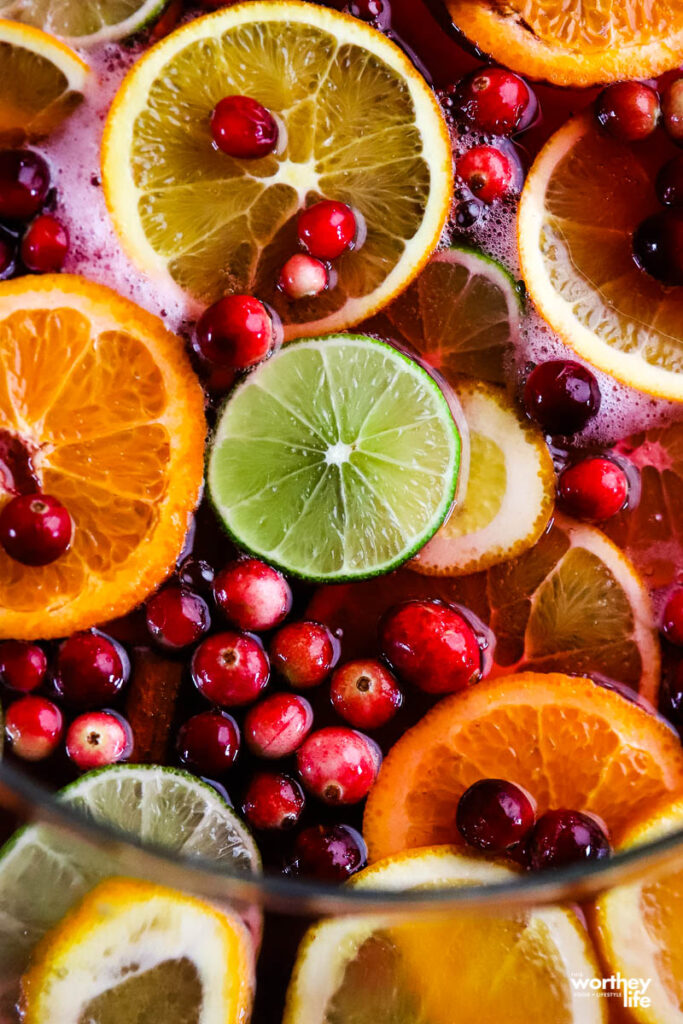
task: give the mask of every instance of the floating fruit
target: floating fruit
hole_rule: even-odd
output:
[[[166,0],[19,0],[0,0],[0,14],[39,28],[48,29],[77,47],[89,47],[100,43],[111,42],[136,33],[155,19],[164,8]]]

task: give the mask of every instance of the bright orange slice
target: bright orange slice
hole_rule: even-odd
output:
[[[536,799],[541,813],[550,808],[574,808],[599,814],[616,837],[654,801],[683,787],[683,750],[675,733],[662,721],[620,695],[583,678],[529,672],[483,682],[442,701],[396,743],[384,761],[378,779],[369,796],[364,819],[364,833],[373,860],[425,845],[463,842],[455,826],[455,810],[461,793],[477,780],[488,777],[508,779],[525,787]]]
[[[57,637],[128,612],[165,578],[179,555],[202,482],[205,429],[203,395],[179,339],[168,333],[160,321],[110,290],[68,275],[21,278],[0,286],[0,436],[8,447],[24,445],[40,489],[58,498],[68,508],[75,525],[70,551],[49,566],[31,569],[11,559],[0,548],[0,637],[33,638]],[[11,497],[12,481],[0,462],[0,506]]]

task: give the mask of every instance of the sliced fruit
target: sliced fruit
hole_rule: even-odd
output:
[[[639,269],[632,255],[632,235],[641,220],[657,208],[652,183],[670,145],[662,134],[640,147],[620,143],[599,128],[590,111],[566,123],[548,142],[532,166],[523,189],[518,218],[518,238],[522,273],[531,298],[550,326],[583,358],[631,387],[664,398],[683,400],[683,295]]]
[[[47,135],[81,103],[90,69],[78,55],[57,39],[36,28],[13,21],[0,20],[0,145],[15,145]],[[0,4],[0,14],[4,13],[4,5]]]
[[[132,879],[118,878],[102,882],[40,944],[22,981],[21,1012],[25,1024],[78,1024],[85,1021],[135,1020],[141,1024],[162,1020],[168,1024],[239,1024],[249,1016],[253,984],[249,935],[242,922],[209,904],[172,889]]]
[[[552,526],[530,550],[504,564],[464,578],[428,578],[402,571],[380,580],[319,590],[308,607],[308,616],[342,631],[343,658],[375,656],[377,622],[385,610],[404,599],[429,597],[463,604],[494,630],[496,643],[492,652],[494,676],[525,669],[596,675],[628,685],[656,705],[660,673],[660,651],[656,623],[648,592],[627,558],[597,529],[557,516]]]
[[[440,702],[419,723],[407,731],[387,755],[368,799],[364,820],[364,833],[372,861],[406,850],[436,843],[463,843],[455,824],[455,810],[462,792],[480,778],[503,778],[527,788],[537,802],[540,814],[550,808],[569,808],[596,813],[603,818],[615,839],[654,801],[683,786],[683,751],[677,736],[662,720],[620,695],[585,678],[529,672],[485,681]]]
[[[580,3],[568,5],[562,0],[509,0],[505,4],[491,3],[486,0],[445,0],[454,24],[482,51],[501,63],[531,78],[543,79],[558,85],[579,87],[622,79],[648,78],[679,66],[683,39],[683,15],[677,3],[666,0],[628,0],[614,4],[605,4],[600,0],[584,0]]]
[[[74,519],[74,538],[67,553],[45,568],[30,568],[13,560],[0,548],[0,637],[29,638],[62,636],[128,612],[165,578],[179,556],[202,483],[205,430],[203,394],[179,339],[169,333],[158,319],[106,288],[69,275],[21,278],[0,285],[0,435],[20,448],[39,489],[59,499]],[[10,486],[0,474],[0,507],[8,499]]]
[[[125,80],[110,111],[103,142],[103,185],[113,221],[127,251],[144,272],[169,276],[199,303],[213,302],[228,292],[249,292],[273,304],[285,323],[287,338],[346,328],[368,316],[400,292],[424,264],[437,243],[449,210],[453,163],[448,132],[432,91],[402,51],[389,39],[365,23],[327,8],[291,0],[257,2],[234,5],[178,29],[140,59]],[[297,246],[296,225],[299,210],[322,197],[348,203],[361,216],[367,236],[335,262],[336,283],[318,296],[290,302],[278,288],[279,270]],[[235,160],[213,146],[209,118],[216,103],[228,94],[244,94],[262,103],[281,120],[281,150],[257,160]]]
[[[433,378],[412,360],[390,346],[364,335],[343,335],[303,341],[285,347],[246,378],[231,394],[217,426],[208,465],[207,485],[218,516],[238,544],[291,573],[311,579],[330,581],[365,577],[385,572],[412,556],[440,526],[452,504],[460,460],[460,437],[446,400]]]
[[[309,930],[300,947],[288,993],[283,1024],[394,1024],[414,1022],[473,1024],[501,1020],[515,1024],[526,1024],[530,1021],[552,1021],[556,1024],[603,1022],[605,1000],[580,998],[568,979],[600,976],[584,925],[572,910],[559,907],[505,914],[459,911],[431,920],[412,919],[404,925],[382,919],[358,917],[324,921]],[[388,858],[358,873],[349,886],[359,890],[405,890],[499,884],[514,881],[519,874],[512,868],[496,862],[464,855],[454,847],[440,846]]]
[[[410,564],[412,569],[430,575],[459,576],[484,569],[515,557],[535,544],[547,526],[554,507],[555,475],[552,460],[542,434],[525,418],[521,416],[502,388],[462,379],[454,385],[469,428],[470,458],[466,493],[445,523]]]
[[[52,32],[76,46],[86,47],[123,38],[141,30],[163,10],[168,0],[0,0],[0,15]]]

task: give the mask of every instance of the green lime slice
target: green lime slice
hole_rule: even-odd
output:
[[[158,16],[166,5],[167,0],[0,0],[0,17],[22,22],[29,24],[61,37],[74,46],[86,47],[127,37],[139,31]]]
[[[504,267],[491,258],[469,248],[453,247],[436,252],[417,279],[383,312],[393,327],[408,344],[446,375],[463,374],[491,382],[504,383],[505,368],[518,342],[522,300],[519,286]]]
[[[462,444],[447,401],[433,378],[415,362],[387,344],[361,335],[335,335],[291,343],[255,370],[232,392],[220,417],[208,463],[207,486],[218,515],[238,545],[295,575],[324,582],[365,578],[391,570],[412,556],[435,533],[453,504]]]

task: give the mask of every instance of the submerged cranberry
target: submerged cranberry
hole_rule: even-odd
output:
[[[665,675],[660,691],[659,710],[675,728],[679,733],[679,735],[683,735],[683,659],[681,659],[673,669]]]
[[[11,277],[15,271],[16,267],[17,247],[17,238],[9,232],[4,230],[0,225],[0,281],[5,280]]]
[[[468,844],[493,853],[503,853],[523,840],[534,824],[536,812],[535,803],[524,789],[508,781],[497,779],[482,779],[470,786],[461,796],[456,813],[456,824],[459,831]]]
[[[479,145],[470,149],[457,161],[456,172],[477,199],[487,204],[503,198],[515,190],[518,182],[518,169],[511,156],[496,147],[487,145]]]
[[[670,285],[683,285],[683,213],[671,208],[649,216],[638,226],[633,237],[633,256],[638,266],[658,281]]]
[[[310,731],[313,723],[313,713],[310,703],[304,698],[298,695],[282,693],[275,693],[252,707],[245,718],[244,727],[245,740],[253,754],[268,759],[276,759],[289,756],[294,753],[303,742]]]
[[[539,818],[527,841],[527,856],[530,867],[534,870],[560,867],[579,862],[605,859],[611,855],[611,849],[609,839],[604,828],[593,816],[574,810],[561,809],[548,811]]]
[[[599,410],[601,402],[600,390],[594,374],[584,366],[572,360],[552,360],[537,365],[528,376],[524,391],[524,400],[527,412],[548,434],[571,435],[584,428]]]
[[[270,672],[269,661],[260,641],[250,634],[225,631],[205,639],[194,652],[191,669],[194,684],[206,699],[217,705],[226,707],[247,704],[256,700],[268,684]]]
[[[0,643],[0,682],[11,689],[25,693],[31,692],[39,687],[44,681],[47,669],[47,658],[42,648],[36,644],[25,641],[8,640]]]
[[[665,206],[677,208],[683,208],[683,155],[675,157],[662,166],[657,176],[655,185],[658,199]]]
[[[348,5],[349,13],[360,20],[372,23],[383,30],[389,27],[391,14],[390,9],[389,0],[352,0]]]
[[[229,622],[240,629],[258,632],[269,630],[279,625],[288,615],[292,605],[292,593],[288,583],[280,572],[256,558],[243,558],[230,563],[215,577],[213,591],[216,602]]]
[[[659,97],[656,91],[645,84],[635,81],[613,83],[603,90],[596,100],[596,115],[599,123],[611,135],[620,141],[627,142],[639,141],[647,137],[655,131],[660,115]]]
[[[343,882],[365,866],[367,862],[367,848],[361,834],[351,827],[342,824],[313,826],[304,830],[297,836],[291,857],[285,865],[285,873],[289,875],[313,878],[319,881],[332,882]]]
[[[68,756],[80,770],[85,771],[124,761],[131,754],[133,743],[132,732],[128,723],[123,717],[111,711],[89,711],[79,716],[71,723],[66,736],[66,751]]]
[[[289,258],[283,266],[280,274],[278,286],[289,299],[296,300],[308,297],[315,297],[327,288],[329,279],[327,269],[324,263],[305,253],[297,253]]]
[[[146,606],[146,624],[151,635],[160,646],[172,650],[179,650],[197,642],[210,629],[211,619],[208,605],[202,597],[187,588],[171,585],[161,589],[148,600]]]
[[[564,470],[559,479],[559,497],[564,510],[574,517],[593,522],[601,522],[610,518],[623,508],[627,500],[629,487],[627,475],[619,464],[608,458],[596,456],[584,459]]]
[[[394,676],[380,661],[370,659],[349,662],[339,667],[334,673],[331,681],[330,694],[332,703],[338,714],[354,727],[361,729],[369,729],[380,728],[393,718],[403,702],[403,695]]]
[[[479,69],[464,78],[457,86],[453,99],[453,107],[469,121],[475,129],[485,133],[508,135],[528,127],[535,116],[538,102],[528,84],[519,76],[504,68],[491,66]]]
[[[357,228],[356,219],[350,207],[341,202],[330,200],[321,200],[305,210],[299,215],[297,229],[299,241],[310,255],[320,260],[334,260],[350,247],[356,235]]]
[[[178,578],[182,586],[201,593],[210,593],[212,588],[215,575],[213,567],[207,562],[189,555],[182,562],[178,568]]]
[[[0,155],[0,219],[12,221],[28,221],[36,215],[46,198],[50,185],[50,172],[46,161],[38,154],[30,150],[1,150]]]
[[[304,689],[319,685],[328,677],[339,656],[340,645],[326,626],[316,622],[304,621],[287,623],[273,637],[270,647],[270,656],[273,667],[293,688]]]
[[[248,295],[229,295],[207,308],[196,324],[193,339],[193,345],[198,355],[210,365],[234,369],[246,369],[266,359],[277,345],[276,333],[272,319],[264,304],[260,300]]]
[[[213,778],[222,776],[234,763],[239,752],[240,742],[240,733],[234,718],[226,712],[214,709],[196,715],[187,720],[179,730],[176,743],[179,758],[184,765],[203,775]]]
[[[74,525],[67,510],[55,497],[41,493],[33,493],[15,497],[5,504],[0,513],[0,544],[11,558],[25,565],[36,567],[52,563],[66,552],[71,542]]]
[[[232,95],[221,99],[213,110],[211,118],[211,130],[215,145],[226,154],[235,158],[252,159],[263,157],[273,152],[277,146],[279,133],[277,122],[273,116],[262,104],[250,97],[239,95]]]
[[[35,219],[29,226],[23,238],[21,245],[21,257],[26,269],[36,273],[46,273],[57,272],[63,267],[69,248],[69,236],[65,227],[57,218],[50,214],[43,214]]]
[[[664,128],[671,139],[678,144],[683,144],[683,76],[669,82],[662,95],[662,108]]]
[[[296,825],[304,809],[305,799],[301,785],[288,775],[262,772],[255,775],[249,784],[243,800],[243,813],[249,825],[253,828],[261,830],[279,830],[290,829]]]
[[[117,696],[128,680],[130,668],[128,658],[123,649],[116,641],[98,632],[81,632],[71,636],[61,644],[57,656],[54,684],[59,695],[68,703],[81,707],[95,707],[110,703]]]
[[[60,741],[63,729],[63,717],[58,707],[50,701],[36,695],[29,695],[21,698],[10,705],[5,716],[5,729],[7,738],[15,755],[27,761],[37,761],[42,760],[54,752]]]
[[[669,597],[665,607],[662,622],[662,630],[664,634],[671,643],[681,646],[683,646],[683,587],[679,587],[673,591]]]
[[[297,764],[300,776],[307,790],[326,803],[335,805],[356,803],[365,798],[375,781],[381,762],[381,753],[373,740],[359,732],[345,727],[326,727],[311,734],[297,751]]]

